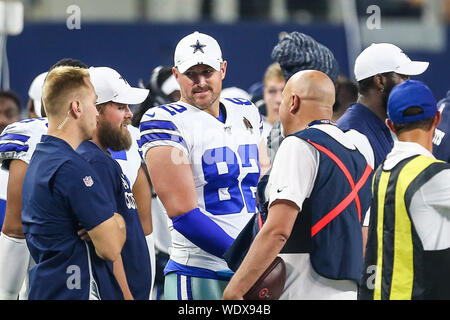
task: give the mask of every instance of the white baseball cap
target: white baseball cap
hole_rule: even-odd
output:
[[[162,84],[161,86],[161,90],[165,95],[169,95],[173,93],[175,91],[180,91],[180,87],[173,74],[171,74]]]
[[[179,72],[183,73],[191,67],[200,64],[205,64],[210,66],[220,72],[220,63],[223,62],[221,49],[217,41],[210,36],[196,31],[180,40],[176,47],[174,57],[174,65],[178,68]]]
[[[125,79],[114,69],[107,67],[90,67],[89,70],[91,83],[92,83],[98,97],[96,104],[102,104],[110,101],[123,104],[138,104],[143,102],[147,97],[150,90],[141,88],[131,87]]]
[[[355,62],[354,71],[356,80],[359,81],[381,73],[390,72],[394,72],[405,75],[418,75],[424,72],[429,67],[429,62],[413,61],[398,47],[389,43],[374,43],[360,53]]]
[[[44,82],[48,72],[45,72],[40,74],[32,81],[28,93],[29,97],[33,100],[34,110],[36,114],[38,117],[42,117],[41,111],[41,107],[42,91]]]

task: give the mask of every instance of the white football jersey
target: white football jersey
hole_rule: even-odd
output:
[[[22,120],[9,125],[5,128],[0,137],[0,161],[3,169],[8,169],[10,160],[18,159],[23,161],[28,164],[37,145],[40,141],[42,135],[47,133],[48,126],[48,122],[47,118],[33,118],[31,119]]]
[[[0,169],[0,228],[2,227],[6,209],[7,189],[9,175],[7,171]]]
[[[226,98],[221,101],[226,110],[226,119],[224,124],[208,113],[181,101],[148,110],[142,119],[140,124],[141,136],[140,142],[144,160],[146,152],[151,148],[158,146],[172,146],[185,153],[190,163],[198,197],[198,208],[215,222],[232,238],[236,238],[239,233],[256,210],[256,190],[260,171],[258,153],[258,146],[262,129],[262,119],[258,110],[249,100],[238,98]],[[214,271],[229,269],[225,261],[199,248],[172,227],[172,222],[169,218],[169,225],[172,235],[172,246],[170,250],[171,260],[184,265],[209,269]]]
[[[122,170],[122,171],[129,180],[130,188],[132,190],[142,163],[142,159],[138,145],[138,141],[140,138],[140,133],[138,128],[128,125],[127,128],[131,135],[132,139],[132,143],[130,149],[117,152],[109,151],[113,159],[115,159],[119,164]]]
[[[0,136],[0,162],[1,166],[0,175],[0,218],[1,216],[0,227],[3,223],[3,220],[6,208],[7,192],[7,187],[9,175],[8,171],[10,161],[16,159],[24,161],[28,164],[35,149],[37,144],[40,140],[41,136],[47,132],[47,118],[38,118],[36,119],[28,119],[16,122],[9,125],[5,128]]]

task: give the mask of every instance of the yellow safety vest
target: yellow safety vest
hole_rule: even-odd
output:
[[[421,240],[417,234],[408,209],[413,195],[421,186],[442,170],[450,168],[450,164],[428,157],[419,155],[408,158],[402,161],[390,170],[384,171],[381,165],[374,174],[372,188],[372,197],[369,232],[362,278],[360,285],[359,299],[389,300],[402,300],[450,297],[450,261],[450,249],[437,251],[424,251]],[[444,262],[446,264],[445,268],[441,266]]]

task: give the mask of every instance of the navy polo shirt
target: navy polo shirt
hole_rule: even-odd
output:
[[[433,140],[433,154],[437,159],[445,161],[450,163],[450,100],[450,91],[448,91],[446,97],[437,103],[440,108],[442,113],[441,123],[436,128]]]
[[[43,135],[31,159],[23,182],[22,201],[22,220],[27,243],[31,255],[37,264],[30,272],[30,286],[29,299],[88,299],[92,288],[96,287],[101,299],[122,299],[123,295],[112,271],[112,263],[101,259],[95,254],[95,250],[91,242],[85,242],[78,237],[77,232],[82,227],[90,230],[113,216],[114,211],[102,183],[88,162],[73,150],[71,146],[64,141],[53,136]]]
[[[384,161],[387,155],[391,150],[393,146],[393,140],[389,129],[384,122],[369,109],[360,103],[355,103],[350,105],[350,106],[342,116],[338,119],[337,124],[340,129],[344,132],[353,129],[365,135],[368,139],[374,154],[375,162],[375,169]]]
[[[129,287],[134,299],[145,300],[149,299],[151,283],[151,270],[149,253],[144,233],[137,209],[135,200],[130,189],[130,184],[128,179],[124,174],[119,164],[101,149],[93,141],[85,141],[78,147],[77,152],[85,159],[89,162],[96,173],[101,179],[106,191],[109,202],[113,207],[114,211],[122,215],[125,221],[127,234],[126,241],[122,249],[122,259]]]

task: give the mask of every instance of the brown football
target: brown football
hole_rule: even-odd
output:
[[[285,284],[286,276],[286,268],[283,259],[277,256],[256,282],[244,296],[244,300],[278,300],[281,294]]]

